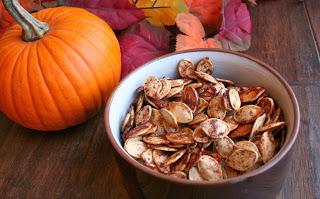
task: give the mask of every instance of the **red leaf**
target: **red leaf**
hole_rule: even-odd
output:
[[[101,18],[105,21],[111,26],[113,30],[121,30],[126,28],[130,25],[135,23],[143,19],[144,15],[143,11],[137,9],[134,5],[130,4],[128,0],[70,0],[71,6],[80,7],[85,9],[95,14]]]
[[[161,27],[156,27],[152,26],[143,20],[141,23],[135,24],[122,34],[119,39],[122,55],[122,71],[121,78],[125,77],[129,73],[136,68],[150,60],[164,54],[168,52],[169,46],[169,32],[165,28]]]
[[[246,5],[239,0],[229,0],[224,8],[224,17],[220,33],[215,37],[220,40],[224,48],[238,51],[242,51],[246,50],[250,47],[251,41],[251,26],[252,26],[250,17],[249,12]]]
[[[198,17],[201,22],[205,28],[213,29],[218,30],[220,27],[222,19],[221,10],[222,12],[222,0],[185,0],[185,1],[189,8],[189,12]]]

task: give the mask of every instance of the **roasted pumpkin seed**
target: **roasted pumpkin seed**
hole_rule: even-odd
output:
[[[261,115],[264,113],[264,109],[258,106],[254,105],[245,105],[247,106],[243,106],[234,113],[234,118],[237,122],[245,124],[250,123],[254,121]]]
[[[208,137],[215,139],[224,137],[228,135],[229,131],[229,126],[222,120],[215,118],[211,118],[201,123],[200,125],[202,129]]]

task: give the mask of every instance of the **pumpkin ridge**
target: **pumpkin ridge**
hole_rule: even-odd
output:
[[[31,102],[36,115],[38,120],[39,120],[40,124],[44,127],[46,126],[42,120],[42,118],[41,118],[39,113],[35,105],[34,100],[33,89],[30,89],[31,86],[30,81],[30,72],[29,68],[30,62],[29,64],[30,60],[29,62],[30,59],[27,60],[27,67],[26,65],[27,74],[26,72],[27,78],[27,88],[31,98]],[[28,57],[30,57],[31,47],[29,47]]]
[[[11,75],[9,76],[11,77],[10,80],[10,95],[11,99],[10,100],[12,103],[13,108],[18,120],[20,120],[19,122],[23,123],[21,124],[25,124],[25,123],[22,119],[22,117],[21,117],[19,112],[17,110],[17,106],[16,106],[13,94],[14,93],[13,90],[13,85],[14,81],[12,81],[13,79],[13,74],[15,74],[15,72],[18,61],[20,58],[22,54],[22,51],[25,49],[23,48],[19,51],[18,56],[15,60],[16,60],[13,66]]]
[[[57,110],[57,111],[61,117],[62,120],[66,126],[69,125],[69,124],[64,116],[61,110],[60,111],[60,107],[56,104],[58,103],[56,102],[54,97],[53,96],[46,80],[43,76],[41,76],[45,85],[46,86],[48,91],[55,106]],[[38,64],[41,74],[44,74],[42,69],[41,64],[39,57],[39,51],[40,50],[36,49],[36,55],[38,56],[36,56]],[[37,49],[37,44],[36,47]]]
[[[10,54],[12,53],[16,54],[16,57],[15,58],[19,57],[18,56],[18,54],[16,53],[14,53],[16,49],[15,48],[11,48],[12,44],[13,45],[15,44],[9,43],[9,46],[7,43],[6,48],[0,48],[0,54],[6,56],[12,55]],[[4,105],[1,105],[2,104],[6,102],[2,102],[7,100],[1,100],[0,103],[0,108],[0,112],[3,111],[1,107]],[[0,68],[3,64],[2,62],[5,62],[5,59],[1,59],[3,60],[0,59]],[[19,53],[21,52],[20,50]],[[11,86],[11,81],[10,84]],[[0,41],[2,41],[1,39]],[[3,83],[2,81],[1,83]],[[10,50],[7,50],[8,49]],[[13,108],[13,105],[12,106]]]
[[[76,88],[75,87],[72,82],[65,73],[64,71],[56,61],[54,58],[53,54],[52,53],[43,40],[41,40],[42,42],[40,43],[42,43],[49,54],[54,62],[62,72],[72,87],[75,92],[75,93],[77,96],[81,105],[82,109],[83,110],[86,110],[85,105],[81,99],[81,98],[78,93]],[[84,116],[85,115],[87,114],[83,111],[84,112]]]
[[[73,50],[83,61],[87,67],[91,72],[94,77],[94,79],[99,90],[99,97],[98,99],[94,98],[97,104],[99,104],[99,107],[101,107],[101,101],[103,94],[103,92],[100,84],[98,80],[97,76],[94,71],[90,66],[88,63],[78,51],[72,47],[71,46],[71,45],[61,38],[56,35],[52,34],[50,36],[54,37],[61,40],[63,44]],[[82,76],[82,75],[79,71],[78,73]],[[77,68],[76,66],[75,68]],[[94,96],[93,94],[92,96]],[[69,45],[66,45],[67,44]]]

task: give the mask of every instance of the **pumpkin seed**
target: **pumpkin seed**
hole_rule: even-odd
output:
[[[193,116],[192,111],[185,103],[179,102],[170,102],[168,106],[167,105],[167,110],[171,112],[174,116],[176,119],[178,123],[187,123],[192,121],[193,120]]]
[[[160,81],[162,85],[162,87],[157,94],[157,99],[161,99],[165,97],[170,93],[171,89],[171,84],[169,80],[165,79],[161,79]]]
[[[147,135],[149,136],[143,136],[143,138],[142,138],[145,143],[156,145],[167,144],[169,144],[169,141],[163,136]]]
[[[170,152],[178,151],[178,149],[171,147],[170,147],[163,145],[150,145],[151,148],[156,150]]]
[[[198,71],[194,72],[196,76],[208,82],[215,84],[219,83],[218,82],[214,77],[206,73]]]
[[[144,98],[147,104],[149,104],[153,107],[157,109],[160,108],[146,95],[144,95]]]
[[[215,118],[211,118],[201,123],[200,125],[202,129],[208,137],[215,139],[224,137],[228,135],[229,131],[229,126],[222,120]]]
[[[257,161],[258,159],[258,155],[254,150],[244,149],[235,149],[228,158],[226,162],[228,165],[230,167],[236,170],[241,171],[245,171],[253,167]]]
[[[232,131],[236,129],[239,125],[239,123],[234,120],[233,115],[229,115],[231,116],[226,116],[224,119],[224,121],[228,124],[230,131]]]
[[[252,102],[258,99],[265,91],[265,89],[261,87],[252,87],[245,89],[240,92],[239,95],[240,93],[240,98],[242,103]]]
[[[156,131],[152,134],[155,135],[163,135],[165,134],[165,130],[164,129],[162,120],[163,120],[162,116],[159,110],[152,108],[152,113],[150,121],[152,124],[158,127]]]
[[[158,94],[162,87],[162,85],[160,81],[154,76],[149,76],[151,77],[148,77],[144,84],[144,92],[147,96],[155,99],[156,97],[157,99],[157,94]]]
[[[166,138],[171,142],[177,144],[190,144],[194,142],[193,137],[193,133],[192,129],[188,128],[183,128],[178,131],[179,132],[170,133],[166,134]]]
[[[192,83],[185,86],[187,86],[191,87],[195,89],[200,88],[202,85],[202,83],[198,82],[194,83]]]
[[[207,57],[206,57],[202,59],[197,63],[196,67],[196,71],[198,71],[203,72],[208,74],[212,74],[213,70],[213,64],[211,60]]]
[[[150,105],[147,105],[143,107],[140,111],[136,113],[135,118],[135,122],[137,126],[141,124],[149,121],[151,117],[152,111],[152,109]]]
[[[199,158],[198,165],[199,172],[202,177],[203,178],[209,181],[216,181],[222,179],[223,179],[222,168],[218,161],[213,158],[213,157],[207,155],[203,155]]]
[[[266,114],[263,114],[257,118],[254,123],[249,137],[249,140],[252,140],[256,133],[264,124],[266,118]]]
[[[195,67],[191,60],[184,59],[182,60],[178,63],[178,69],[179,75],[183,78],[190,78],[190,71],[195,71]]]
[[[176,132],[180,129],[178,127],[174,127],[170,125],[166,122],[164,120],[163,125],[165,132],[170,133]]]
[[[156,165],[160,172],[167,174],[170,172],[170,166],[165,166],[164,163],[165,161],[168,157],[169,156],[162,151],[158,150],[153,150],[152,157],[153,155],[153,159]]]
[[[225,137],[214,140],[215,147],[218,153],[223,157],[227,158],[232,152],[234,147],[234,143],[232,139],[227,136]]]
[[[250,123],[256,120],[256,118],[257,118],[264,113],[264,111],[261,107],[254,105],[245,105],[247,106],[243,106],[234,113],[234,118],[237,122],[245,124]]]
[[[263,108],[265,111],[268,117],[270,117],[274,109],[274,102],[272,98],[268,97],[263,97],[260,101],[259,99],[257,105]]]
[[[196,127],[193,133],[193,138],[196,142],[203,143],[207,143],[211,140],[210,139],[205,133],[199,125],[197,128]]]
[[[142,124],[141,124],[137,126],[128,132],[127,138],[133,138],[133,137],[145,135],[149,133],[153,133],[148,131],[154,126],[149,122],[143,124]]]
[[[209,103],[204,99],[200,97],[199,100],[199,104],[195,113],[196,114],[202,113],[208,106]]]
[[[200,148],[202,149],[195,147],[197,148],[194,148],[191,154],[190,159],[185,169],[187,171],[192,167],[196,165],[197,164],[199,159],[203,152],[203,148]]]
[[[131,117],[130,113],[127,113],[123,121],[121,128],[121,132],[125,132],[124,131],[128,124],[130,119],[130,115]]]
[[[141,158],[147,166],[151,167],[152,168],[156,168],[156,166],[153,160],[152,149],[148,149],[142,153],[141,154]]]
[[[222,96],[225,89],[224,83],[223,85],[221,82],[219,82],[213,86],[214,94],[217,95],[218,95]]]
[[[204,180],[201,176],[198,169],[195,167],[191,167],[189,170],[188,174],[189,180],[198,181],[204,181]]]
[[[124,148],[128,154],[134,158],[140,158],[140,157],[143,152],[147,150],[146,144],[138,139],[136,138],[129,138],[125,141]]]
[[[246,136],[246,135],[250,134],[250,133],[252,130],[253,125],[251,124],[242,124],[238,126],[235,130],[230,133],[230,137],[233,139],[240,137]]]
[[[261,127],[257,130],[258,134],[260,132],[270,131],[271,132],[277,129],[281,129],[285,127],[286,123],[284,122],[275,122],[277,123],[272,123]]]
[[[183,91],[184,86],[182,85],[177,87],[171,88],[171,89],[168,95],[167,94],[167,98],[173,97],[174,96],[178,94]]]
[[[170,111],[168,109],[162,108],[160,111],[161,114],[163,119],[165,120],[166,124],[167,124],[171,127],[176,128],[178,128],[178,125],[177,120],[174,114]]]
[[[195,112],[198,106],[199,102],[199,97],[197,91],[192,87],[189,86],[185,87],[182,93],[181,100],[184,103],[194,112]]]
[[[194,81],[191,79],[183,79],[183,84],[184,86],[189,85]]]
[[[233,178],[239,176],[239,173],[235,170],[230,167],[226,166],[223,168],[223,173],[224,179],[231,178]]]
[[[207,115],[203,113],[200,113],[194,116],[192,121],[187,124],[191,125],[195,125],[200,123],[208,119],[208,116]]]
[[[138,98],[136,106],[136,112],[137,112],[142,108],[144,99],[144,95],[139,95]]]
[[[224,84],[226,86],[233,86],[234,84],[234,82],[230,80],[222,79],[220,78],[216,78],[217,81]]]
[[[241,104],[240,97],[236,89],[232,88],[230,88],[227,92],[228,100],[230,105],[232,109],[237,110],[241,107]]]
[[[187,177],[185,173],[180,171],[175,171],[171,173],[170,176],[177,177],[175,178],[187,179]]]
[[[260,153],[257,147],[253,142],[249,141],[238,141],[240,142],[235,143],[234,148],[239,149],[246,149],[255,151],[258,155],[259,157],[260,155]]]
[[[225,117],[227,112],[224,105],[224,100],[222,96],[214,96],[209,103],[207,113],[210,118],[217,118],[223,120]]]
[[[183,144],[178,144],[170,143],[165,145],[172,148],[182,148],[186,146]]]
[[[164,166],[166,166],[171,165],[171,164],[176,162],[177,161],[186,153],[186,149],[182,149],[178,151],[173,154],[167,158],[164,162]]]
[[[170,84],[172,88],[177,87],[183,86],[185,81],[182,79],[174,79],[170,80],[166,80],[169,81]]]
[[[274,123],[278,122],[279,118],[280,118],[281,110],[279,107],[274,113],[271,119],[270,123]]]
[[[269,132],[267,131],[263,133],[259,141],[258,142],[258,147],[262,157],[263,162],[265,163],[269,161],[274,155],[275,151],[275,141],[273,136],[271,132]]]
[[[130,106],[129,112],[130,114],[130,118],[129,122],[130,124],[128,125],[133,126],[134,125],[135,117],[134,105],[132,103]]]
[[[174,168],[175,171],[180,171],[180,172],[184,171],[190,159],[191,153],[185,153],[182,158],[179,162]]]

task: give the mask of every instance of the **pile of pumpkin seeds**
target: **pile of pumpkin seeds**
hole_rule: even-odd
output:
[[[266,163],[279,151],[285,140],[286,133],[285,129],[286,125],[284,121],[281,121],[282,115],[281,110],[272,98],[267,96],[265,88],[259,87],[238,87],[230,80],[221,79],[212,76],[214,66],[212,61],[207,57],[202,59],[195,65],[188,59],[181,60],[178,65],[179,80],[168,77],[160,79],[153,76],[148,77],[143,86],[137,89],[137,100],[132,103],[121,127],[124,148],[128,154],[146,166],[156,171],[179,178],[202,181],[217,181],[223,179],[232,178],[257,168]]]

